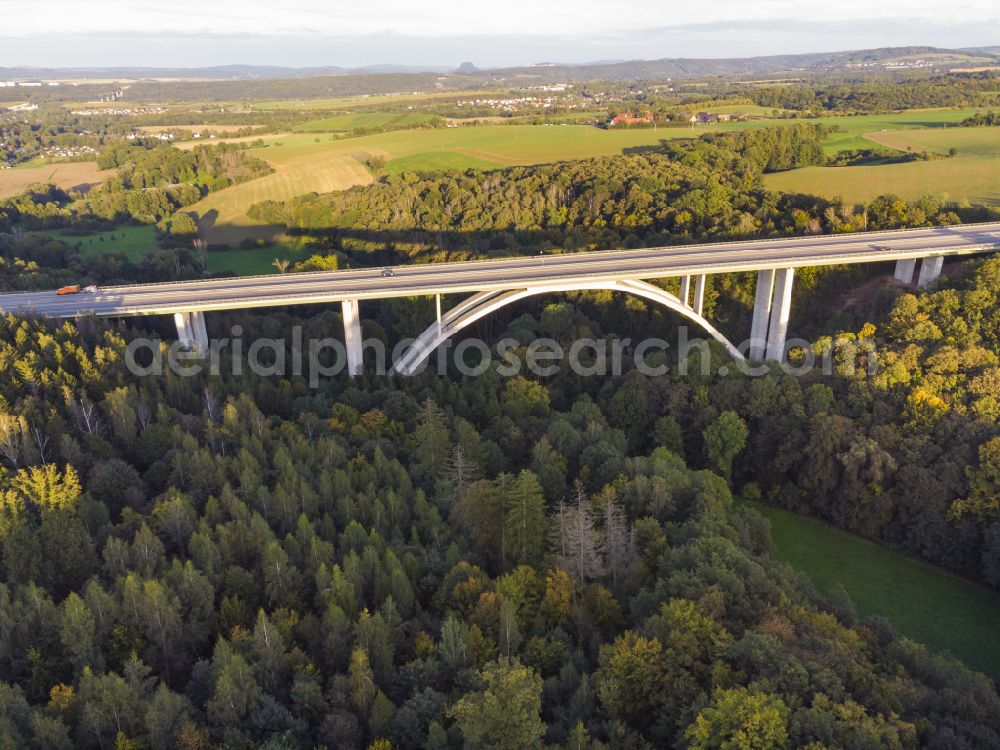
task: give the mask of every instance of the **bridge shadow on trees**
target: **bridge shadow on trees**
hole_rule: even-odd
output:
[[[635,248],[692,243],[694,238],[674,235],[668,231],[650,232],[625,232],[605,227],[576,227],[568,229],[560,227],[525,229],[516,228],[472,230],[412,228],[398,229],[373,229],[358,227],[333,227],[324,229],[288,228],[289,234],[315,246],[317,250],[342,252],[353,266],[377,265],[389,262],[402,263],[499,258],[503,257],[624,248]]]

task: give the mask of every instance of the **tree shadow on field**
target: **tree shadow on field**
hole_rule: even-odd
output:
[[[197,223],[200,231],[208,231],[214,228],[217,222],[219,214],[218,209],[212,209],[199,216]]]
[[[252,247],[258,240],[270,243],[277,242],[281,235],[287,234],[286,226],[277,224],[258,224],[243,226],[218,223],[219,213],[217,209],[212,209],[197,218],[197,223],[200,237],[206,241],[211,249],[215,246],[238,246],[242,243],[249,242]]]
[[[66,188],[66,192],[77,192],[84,196],[101,183],[97,182],[85,182]]]
[[[625,147],[621,150],[623,155],[640,155],[653,153],[658,154],[663,154],[668,151],[671,145],[675,145],[675,140],[671,139],[660,139],[658,144],[648,144]],[[692,138],[697,137],[697,135],[692,134]]]

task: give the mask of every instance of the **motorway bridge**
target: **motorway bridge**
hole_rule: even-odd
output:
[[[437,296],[438,316],[395,365],[397,373],[411,373],[447,338],[502,306],[532,295],[574,290],[605,289],[634,294],[666,306],[701,326],[737,357],[744,356],[702,316],[706,275],[750,271],[759,273],[748,357],[753,360],[783,360],[795,268],[814,266],[895,261],[895,279],[901,283],[927,287],[939,278],[944,258],[1000,250],[1000,222],[967,225],[592,252],[580,252],[475,261],[396,266],[390,272],[385,269],[366,269],[102,287],[94,294],[57,295],[54,291],[0,294],[0,312],[52,317],[173,315],[181,341],[192,349],[209,346],[203,313],[210,311],[319,303],[342,303],[349,372],[356,373],[362,368],[359,301],[421,295]],[[680,295],[673,295],[647,281],[679,276]],[[472,294],[442,316],[440,301],[441,294]]]

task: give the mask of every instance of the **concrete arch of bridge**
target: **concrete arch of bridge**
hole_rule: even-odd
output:
[[[551,285],[503,291],[486,291],[478,293],[464,300],[421,333],[393,367],[394,374],[413,374],[439,345],[452,336],[475,322],[507,305],[531,296],[572,291],[606,290],[622,292],[638,296],[660,304],[693,322],[726,348],[735,359],[744,360],[744,356],[730,341],[703,317],[675,296],[658,287],[643,281],[622,280],[602,282],[585,282],[562,285]]]

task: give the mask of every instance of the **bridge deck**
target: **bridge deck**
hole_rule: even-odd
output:
[[[103,287],[96,294],[56,295],[53,291],[0,294],[0,312],[33,313],[54,317],[75,317],[79,315],[117,316],[231,309],[490,290],[540,287],[571,288],[575,282],[649,279],[777,268],[885,261],[930,256],[970,254],[1000,249],[1000,222],[959,226],[720,243],[518,257],[491,260],[396,266],[392,277],[381,277],[381,268]]]

